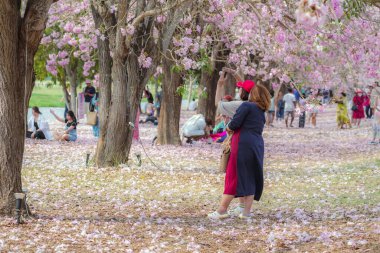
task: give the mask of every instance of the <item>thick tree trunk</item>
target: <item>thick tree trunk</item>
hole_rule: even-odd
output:
[[[182,78],[180,74],[171,70],[172,62],[165,58],[163,58],[163,74],[164,78],[162,88],[162,100],[161,109],[158,128],[158,134],[157,143],[160,145],[181,145],[181,141],[179,131],[179,124],[181,108],[181,103],[182,97],[178,94],[177,89],[183,82]]]
[[[0,83],[0,120],[0,149],[0,214],[10,214],[14,206],[14,200],[13,193],[22,191],[21,178],[21,170],[24,147],[24,121],[25,109],[24,100],[25,90],[24,83],[19,72],[19,67],[23,68],[23,66],[18,66],[19,54],[18,48],[19,36],[18,32],[20,24],[19,12],[19,7],[16,1],[5,1],[8,3],[2,3],[0,10]]]
[[[137,111],[140,109],[140,105],[143,91],[150,77],[151,72],[144,74],[147,76],[142,76],[145,71],[141,72],[138,62],[138,57],[134,54],[130,54],[127,60],[128,83],[128,101],[129,101],[127,109],[128,119],[128,124],[127,141],[125,145],[127,157],[129,156],[129,152],[132,144],[133,136],[133,128],[129,126],[130,123],[135,124]]]
[[[113,79],[112,88],[111,103],[109,113],[108,125],[105,142],[104,159],[104,164],[112,166],[119,164],[126,163],[128,159],[125,147],[127,142],[128,123],[127,116],[127,108],[128,104],[127,95],[127,72],[125,68],[125,62],[119,57],[114,57],[112,69],[112,81]]]
[[[199,86],[199,91],[200,95],[197,113],[204,115],[205,118],[208,119],[212,120],[214,123],[216,111],[215,100],[215,99],[217,84],[219,77],[219,72],[216,68],[210,75],[210,73],[206,71],[202,71],[201,76],[201,78]],[[203,94],[205,89],[206,93],[207,94]]]
[[[130,122],[134,124],[137,110],[141,101],[141,96],[148,79],[144,76],[141,76],[140,68],[138,62],[137,56],[134,54],[130,54],[125,62],[127,67],[118,59],[113,59],[112,75],[113,85],[111,99],[111,106],[109,112],[109,117],[104,144],[104,150],[101,154],[98,150],[98,157],[99,165],[104,166],[113,166],[127,162],[132,142],[133,130],[129,123]]]
[[[100,82],[99,93],[99,110],[98,114],[99,120],[99,125],[100,129],[97,146],[95,158],[96,165],[99,167],[105,166],[105,155],[104,157],[106,135],[108,126],[109,109],[111,101],[112,65],[112,59],[110,53],[109,43],[108,36],[105,36],[105,39],[103,40],[98,37],[97,41],[99,56],[99,78]],[[93,18],[97,29],[102,25],[102,20],[99,14],[93,6],[91,6]]]
[[[15,204],[14,197],[14,193],[22,191],[21,175],[22,161],[24,149],[25,129],[25,120],[26,110],[33,86],[33,60],[43,33],[47,19],[48,10],[53,0],[30,1],[29,0],[24,19],[20,18],[20,1],[6,0],[0,1],[0,101],[0,133],[0,215],[12,213]]]

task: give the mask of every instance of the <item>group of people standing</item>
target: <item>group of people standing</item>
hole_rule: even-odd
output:
[[[315,128],[317,124],[317,116],[320,108],[324,101],[328,101],[322,95],[322,91],[309,89],[305,89],[301,88],[300,90],[296,88],[288,87],[285,96],[281,90],[275,95],[273,90],[271,93],[271,105],[269,110],[267,113],[267,126],[272,128],[275,116],[277,121],[281,121],[284,120],[286,128],[290,127],[293,128],[297,109],[299,116],[299,122],[298,126],[301,128],[305,127],[306,114],[308,117],[308,122],[311,122],[311,125]]]
[[[380,87],[379,82],[375,82],[375,83],[368,86],[368,93],[360,89],[355,89],[355,95],[353,98],[353,102],[351,110],[353,111],[352,118],[352,123],[358,127],[360,126],[362,119],[366,118],[372,120],[373,130],[373,137],[370,144],[377,144],[380,142]],[[379,141],[375,141],[378,137]]]

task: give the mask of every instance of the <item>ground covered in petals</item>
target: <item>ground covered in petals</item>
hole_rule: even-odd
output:
[[[133,145],[130,163],[113,168],[98,169],[90,165],[86,168],[86,154],[94,155],[96,141],[91,135],[91,128],[83,125],[79,127],[80,137],[76,143],[64,144],[52,142],[27,141],[23,172],[23,185],[29,192],[29,202],[35,215],[23,225],[16,225],[13,218],[0,219],[0,251],[19,252],[269,252],[380,252],[380,145],[369,145],[370,134],[370,122],[366,121],[361,129],[336,130],[334,108],[330,108],[318,116],[318,128],[284,129],[284,122],[276,122],[275,127],[266,129],[264,135],[266,143],[265,174],[265,186],[262,201],[254,203],[253,219],[245,222],[231,217],[223,221],[211,221],[206,218],[207,213],[215,210],[223,190],[224,176],[218,172],[218,161],[221,150],[219,145],[200,142],[180,147],[152,146],[151,142],[157,129],[150,125],[141,126],[141,138],[146,151],[157,166],[150,161],[139,143]],[[135,156],[141,154],[143,162],[140,167]],[[192,114],[184,111],[182,122]]]

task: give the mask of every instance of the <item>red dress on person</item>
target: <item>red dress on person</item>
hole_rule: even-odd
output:
[[[362,96],[355,95],[353,99],[353,105],[355,105],[357,106],[357,110],[353,111],[353,119],[361,119],[365,118],[364,107],[365,98]]]

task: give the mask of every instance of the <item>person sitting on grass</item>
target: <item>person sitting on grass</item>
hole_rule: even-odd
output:
[[[58,116],[57,115],[53,110],[50,110],[50,111],[58,121],[59,121],[66,124],[65,127],[65,131],[62,133],[57,132],[55,135],[56,140],[63,141],[69,141],[73,142],[77,140],[77,130],[76,128],[78,123],[73,111],[68,111],[66,115],[66,119],[63,119]]]
[[[155,110],[153,97],[151,96],[152,97],[148,97],[148,103],[146,107],[146,112],[147,116],[145,120],[141,120],[140,123],[144,123],[151,122],[156,125],[157,119],[157,117],[155,117]]]
[[[28,122],[28,130],[26,134],[27,139],[28,138],[37,139],[43,139],[52,140],[52,136],[50,132],[49,125],[45,118],[42,115],[42,114],[37,106],[36,108],[36,106],[32,108],[32,116]]]

